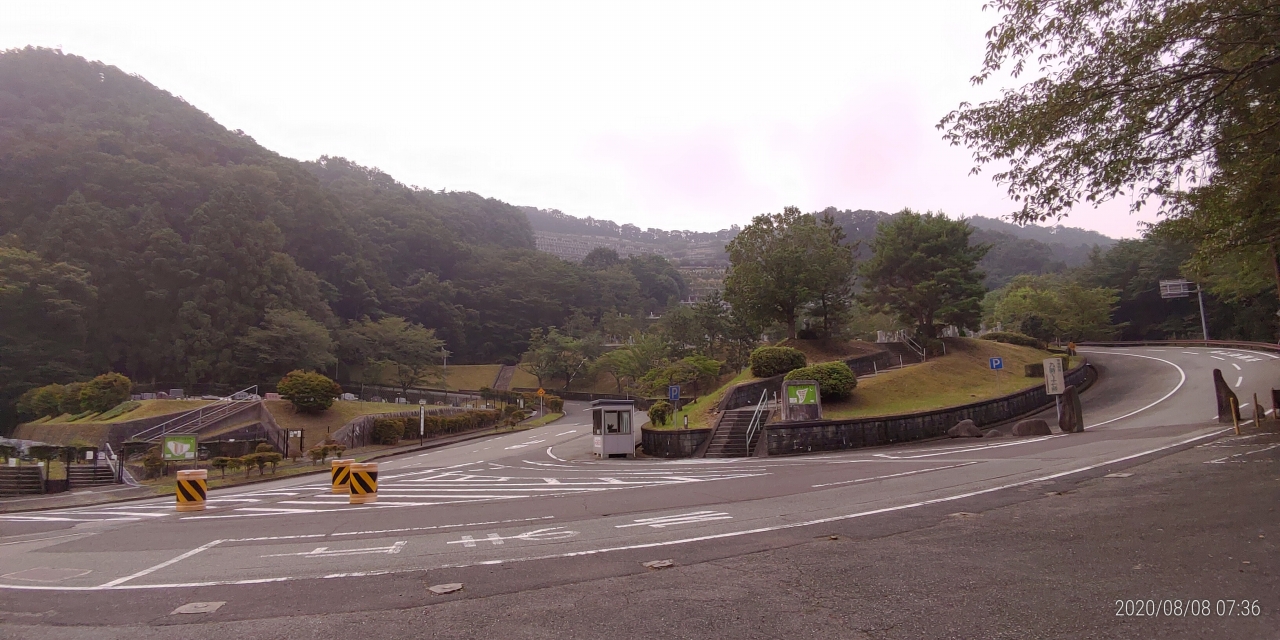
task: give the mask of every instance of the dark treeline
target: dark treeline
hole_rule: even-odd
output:
[[[527,348],[531,329],[643,314],[665,308],[686,292],[678,272],[662,258],[637,259],[608,270],[585,269],[535,250],[529,220],[519,208],[471,193],[426,191],[404,185],[382,172],[337,157],[302,163],[266,150],[241,131],[229,131],[191,105],[137,77],[110,66],[49,50],[28,48],[0,53],[0,376],[0,405],[7,407],[24,389],[116,370],[137,381],[237,382],[262,373],[243,339],[253,329],[277,331],[281,321],[314,323],[335,334],[352,321],[396,316],[435,330],[456,363],[516,361]],[[0,425],[14,418],[6,407]]]

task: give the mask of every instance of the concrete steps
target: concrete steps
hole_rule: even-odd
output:
[[[22,467],[0,467],[0,496],[7,497],[32,494],[42,494],[44,490],[40,467],[30,466]]]
[[[495,390],[510,390],[513,378],[516,371],[516,367],[512,365],[503,365],[498,374],[492,387]]]
[[[902,365],[919,364],[923,361],[919,354],[911,349],[907,344],[895,342],[891,342],[878,344],[893,354],[893,364],[897,364],[901,363]]]
[[[712,435],[704,456],[710,458],[745,457],[750,455],[751,449],[746,440],[748,430],[755,412],[755,407],[731,410],[723,412]]]
[[[108,485],[116,483],[115,475],[110,466],[106,464],[100,464],[97,466],[76,464],[68,468],[69,487],[82,487]]]

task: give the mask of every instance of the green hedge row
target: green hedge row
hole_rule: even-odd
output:
[[[1010,344],[1040,349],[1045,349],[1045,343],[1033,337],[1024,334],[1013,332],[991,332],[981,336],[981,339]]]
[[[481,409],[455,415],[445,416],[426,415],[424,424],[426,437],[431,437],[467,431],[496,424],[501,417],[501,411]],[[378,418],[373,423],[370,441],[374,444],[395,445],[402,439],[416,439],[419,434],[419,417],[404,417],[402,418]]]

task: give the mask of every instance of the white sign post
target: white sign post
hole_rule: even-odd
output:
[[[1065,379],[1062,359],[1056,357],[1043,360],[1043,365],[1045,380],[1046,393],[1055,397],[1055,408],[1060,422],[1061,419],[1061,396],[1065,391]]]

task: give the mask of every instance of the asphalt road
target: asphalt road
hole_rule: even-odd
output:
[[[0,516],[0,621],[44,625],[208,624],[285,616],[356,615],[370,611],[399,611],[434,603],[544,591],[548,588],[596,584],[649,571],[640,562],[677,558],[682,567],[728,562],[806,544],[831,531],[869,541],[937,525],[939,517],[1009,507],[1044,494],[1037,488],[1103,477],[1175,452],[1211,443],[1225,432],[1216,419],[1210,371],[1219,367],[1252,416],[1252,393],[1263,397],[1280,378],[1280,358],[1225,349],[1091,349],[1103,377],[1084,397],[1087,432],[1046,437],[940,441],[812,456],[717,460],[591,460],[588,415],[575,405],[565,419],[546,427],[383,462],[377,504],[353,507],[313,477],[212,493],[209,510],[178,516],[169,500]],[[1224,466],[1243,455],[1270,456],[1267,443],[1242,442],[1239,449],[1224,449]],[[169,615],[186,602],[227,602],[213,614]],[[467,585],[459,594],[428,598],[423,586],[454,582]]]

